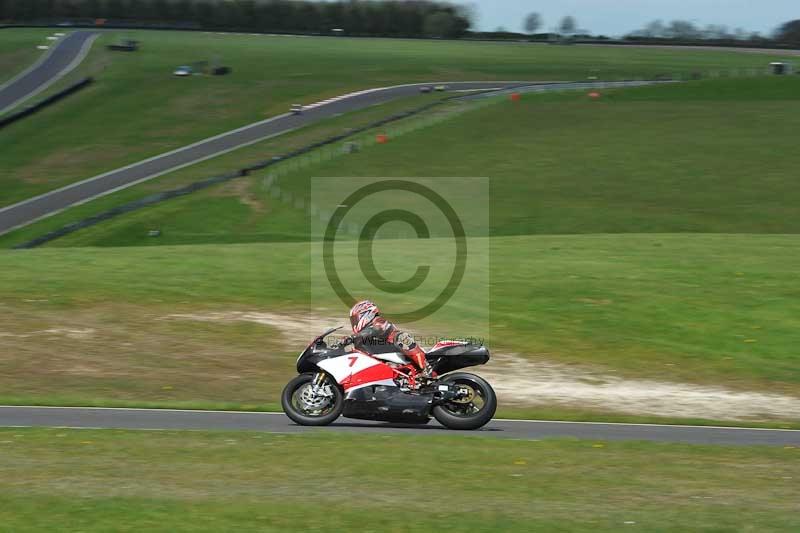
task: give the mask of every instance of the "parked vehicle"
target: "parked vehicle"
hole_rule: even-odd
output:
[[[180,66],[172,73],[176,76],[182,77],[189,76],[193,74],[193,70],[192,67],[188,66]]]
[[[139,50],[139,41],[133,40],[123,40],[118,43],[108,45],[107,48],[112,51],[120,51],[133,52]]]

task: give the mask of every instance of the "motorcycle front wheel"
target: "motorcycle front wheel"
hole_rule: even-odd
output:
[[[299,375],[289,382],[282,392],[281,401],[284,412],[291,420],[300,425],[309,426],[324,426],[332,423],[341,415],[344,405],[344,396],[338,385],[327,375],[321,386],[326,394],[315,394],[312,385],[314,374],[309,373]]]
[[[454,373],[443,377],[440,382],[456,385],[463,390],[465,394],[462,398],[433,406],[432,413],[438,422],[449,429],[460,430],[475,430],[487,424],[495,414],[497,406],[497,400],[496,395],[490,384],[479,376],[467,373]]]

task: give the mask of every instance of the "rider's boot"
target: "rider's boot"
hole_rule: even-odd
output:
[[[412,372],[409,373],[409,388],[413,390],[417,390],[429,384],[435,379],[435,373],[430,365],[426,362],[422,370],[417,370],[414,368]]]

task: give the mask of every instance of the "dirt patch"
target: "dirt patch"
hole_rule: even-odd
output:
[[[0,331],[0,337],[27,338],[45,335],[63,336],[74,339],[82,339],[87,338],[94,334],[95,330],[91,328],[83,328],[77,329],[58,327],[52,328],[24,333],[10,333]]]
[[[110,305],[70,311],[51,309],[35,310],[36,302],[30,302],[31,309],[21,305],[11,313],[0,313],[0,391],[6,395],[29,398],[68,397],[83,401],[94,399],[217,401],[243,404],[274,402],[284,384],[293,374],[296,354],[316,335],[329,328],[348,324],[345,316],[326,316],[324,312],[297,314],[255,311],[170,313],[171,309],[149,309],[132,306]],[[470,369],[486,378],[494,385],[503,406],[559,406],[654,416],[736,420],[769,419],[796,420],[800,411],[800,397],[753,391],[732,390],[725,387],[619,377],[610,369],[556,363],[546,358],[494,352],[489,365]]]
[[[602,371],[528,358],[513,354],[493,353],[493,358],[488,365],[471,369],[489,380],[496,390],[501,404],[523,406],[557,405],[568,407],[601,409],[639,415],[734,420],[747,420],[769,418],[796,419],[800,410],[800,398],[777,394],[735,391],[725,388],[664,381],[626,379],[615,376],[609,371]],[[287,348],[295,349],[307,343],[315,334],[345,322],[340,318],[304,315],[300,316],[250,311],[179,315],[169,315],[170,319],[222,322],[243,321],[266,325],[278,329]]]
[[[259,199],[252,191],[252,181],[244,178],[240,178],[232,180],[217,188],[211,194],[211,196],[224,197],[232,196],[237,198],[241,203],[251,209],[253,217],[263,214],[266,209],[266,204]]]
[[[278,330],[281,336],[281,343],[285,349],[298,351],[307,345],[317,335],[331,328],[345,325],[346,319],[307,315],[292,315],[264,312],[248,312],[218,312],[199,314],[173,314],[163,318],[168,319],[176,319],[209,322],[229,322],[244,321],[269,326]]]
[[[493,384],[501,401],[522,406],[553,405],[568,407],[592,407],[639,415],[730,420],[745,420],[761,418],[794,419],[800,412],[800,398],[775,394],[733,391],[722,387],[701,386],[683,383],[625,379],[606,373],[544,361],[536,361],[510,354],[495,354],[491,364],[476,370]]]
[[[90,404],[95,400],[160,401],[206,401],[257,404],[274,402],[283,386],[293,375],[293,356],[276,344],[274,331],[249,323],[200,325],[196,322],[158,320],[168,311],[115,304],[72,310],[15,308],[13,313],[0,313],[0,395],[33,400],[67,398],[74,402]]]

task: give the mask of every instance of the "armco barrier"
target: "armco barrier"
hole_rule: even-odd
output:
[[[0,129],[1,129],[19,120],[35,113],[88,86],[93,82],[93,78],[87,77],[51,95],[35,104],[26,107],[5,117],[0,117]]]

